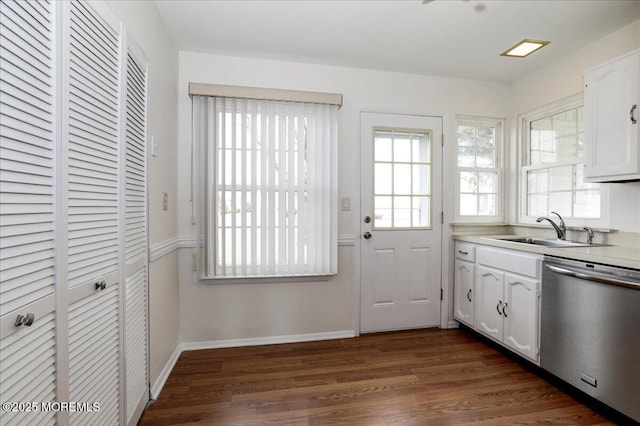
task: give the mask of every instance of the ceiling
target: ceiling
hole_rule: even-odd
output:
[[[640,18],[640,0],[431,0],[346,0],[157,0],[156,4],[180,50],[227,55],[344,66],[430,75],[508,82],[516,80],[561,58],[607,34]],[[498,55],[524,38],[552,41],[549,45],[526,58],[509,58]]]

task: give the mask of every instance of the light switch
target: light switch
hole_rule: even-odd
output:
[[[164,211],[168,210],[168,194],[167,192],[163,192],[163,209]]]
[[[157,156],[157,145],[156,145],[154,136],[151,136],[150,141],[150,148],[152,158]]]
[[[349,197],[343,197],[341,201],[341,210],[345,212],[347,211],[351,211],[351,198]]]

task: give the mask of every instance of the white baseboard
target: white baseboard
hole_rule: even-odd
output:
[[[183,343],[181,346],[183,351],[236,347],[276,344],[326,340],[355,337],[354,330],[344,330],[332,332],[274,336],[254,338],[236,339],[209,341]]]
[[[458,321],[454,320],[449,320],[447,324],[447,328],[451,329],[452,328],[459,328],[459,324]]]
[[[151,388],[151,399],[154,400],[158,397],[167,380],[177,361],[182,351],[181,345],[178,345],[169,359],[165,365],[159,376],[153,384]]]

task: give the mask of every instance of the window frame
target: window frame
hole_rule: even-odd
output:
[[[420,129],[382,126],[374,126],[373,131],[374,156],[373,163],[374,172],[372,177],[374,206],[374,216],[372,229],[378,231],[397,231],[420,230],[433,230],[433,182],[433,146],[434,142],[432,129]],[[428,166],[429,184],[428,193],[424,194],[415,194],[411,192],[407,194],[397,194],[393,182],[391,188],[391,192],[383,194],[376,192],[376,164],[387,164],[391,166],[391,172],[392,182],[394,181],[395,177],[394,169],[395,165],[407,165],[411,167],[415,165],[421,165]],[[428,161],[414,161],[413,155],[413,146],[410,147],[411,153],[411,159],[407,161],[397,161],[395,158],[395,149],[392,148],[392,158],[387,161],[383,161],[376,159],[375,155],[376,143],[376,139],[379,132],[387,132],[391,135],[392,147],[395,141],[395,134],[425,135],[429,145],[428,146]],[[395,226],[394,222],[395,208],[394,204],[396,197],[410,197],[412,210],[414,198],[429,198],[429,203],[428,213],[427,215],[429,223],[425,226]],[[377,210],[375,199],[379,196],[385,196],[392,199],[390,226],[379,226],[375,217]],[[410,214],[410,222],[413,223],[413,209]],[[413,178],[410,187],[413,189]]]
[[[504,205],[505,199],[504,171],[505,157],[505,128],[506,120],[502,118],[457,115],[455,123],[455,148],[453,149],[454,163],[454,198],[455,222],[459,223],[472,224],[505,223]],[[496,209],[494,215],[460,215],[460,176],[461,172],[491,172],[496,173]],[[458,126],[495,127],[495,166],[491,168],[485,167],[460,167],[458,164]]]
[[[584,149],[581,158],[558,161],[554,163],[545,163],[537,165],[531,165],[530,150],[531,143],[530,138],[530,126],[532,122],[555,115],[559,113],[585,106],[582,92],[521,114],[518,117],[519,158],[517,174],[518,178],[518,223],[525,225],[539,225],[536,221],[537,215],[531,216],[527,214],[527,202],[528,186],[527,171],[549,169],[556,167],[571,166],[584,167]],[[563,216],[564,221],[568,227],[581,227],[588,226],[594,228],[605,228],[609,227],[608,202],[608,187],[600,184],[600,218],[587,218]],[[572,184],[571,192],[575,195],[576,189]]]

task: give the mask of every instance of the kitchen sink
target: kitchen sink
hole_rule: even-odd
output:
[[[552,239],[546,239],[531,237],[492,237],[493,240],[506,241],[534,245],[557,248],[580,247],[595,247],[606,246],[606,244],[589,244],[585,242],[572,241],[568,240]]]

